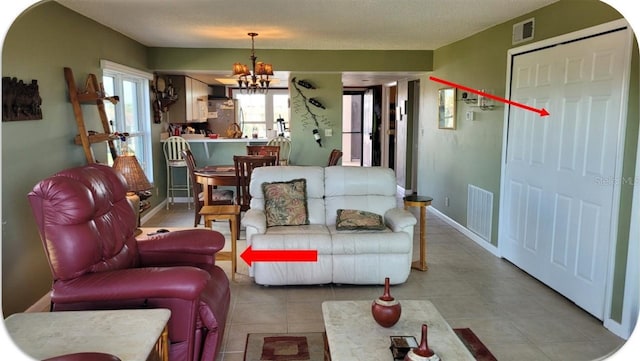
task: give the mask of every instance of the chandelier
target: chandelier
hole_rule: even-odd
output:
[[[257,58],[255,55],[254,44],[254,38],[259,34],[252,32],[247,34],[251,37],[252,44],[251,49],[251,61],[252,69],[250,70],[247,65],[239,63],[233,63],[233,75],[238,77],[238,85],[240,89],[249,92],[254,93],[258,92],[265,93],[267,92],[271,81],[270,76],[273,76],[273,69],[271,64],[260,62],[256,62]]]

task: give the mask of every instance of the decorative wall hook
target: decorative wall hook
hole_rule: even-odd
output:
[[[314,124],[312,132],[314,138],[317,144],[322,148],[322,140],[320,134],[320,122],[326,123],[326,118],[315,113],[309,105],[310,103],[319,109],[327,109],[321,102],[314,98],[307,98],[300,88],[301,87],[308,89],[315,89],[315,87],[309,82],[302,80],[297,80],[295,76],[291,80],[293,87],[297,92],[300,99],[297,100],[295,107],[297,111],[304,111],[302,118],[305,126],[310,117]]]

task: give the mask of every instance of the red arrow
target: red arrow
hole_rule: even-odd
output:
[[[551,115],[545,108],[540,109],[534,108],[530,106],[503,98],[468,87],[431,76],[430,75],[430,80],[467,91],[473,93],[508,104],[528,110],[534,112],[539,113],[541,117]]]
[[[317,262],[318,258],[318,250],[253,250],[251,245],[239,256],[251,267],[252,262]]]

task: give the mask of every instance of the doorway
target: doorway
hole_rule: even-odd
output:
[[[606,180],[619,179],[621,168],[619,157],[624,137],[626,114],[622,105],[627,96],[630,53],[629,30],[623,27],[597,32],[588,30],[574,37],[510,53],[509,96],[512,100],[548,110],[551,115],[543,119],[535,113],[510,107],[507,117],[504,150],[504,169],[501,194],[502,201],[499,239],[500,251],[505,258],[551,287],[599,319],[604,320],[608,285],[611,278],[611,254],[614,249],[618,212],[619,187],[614,184],[603,184]]]
[[[383,104],[387,106],[386,115],[387,113],[386,121],[383,120],[383,143],[386,145],[383,147],[384,163],[382,164],[391,169],[395,169],[396,149],[396,114],[397,92],[397,84],[394,84],[385,88],[386,92],[384,97]]]
[[[342,133],[342,142],[343,148],[342,165],[369,167],[379,165],[380,143],[377,139],[380,120],[379,112],[374,111],[376,107],[375,92],[373,88],[360,90],[348,90],[343,92],[343,110]]]

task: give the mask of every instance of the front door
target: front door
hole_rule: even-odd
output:
[[[614,182],[619,171],[617,157],[623,138],[623,100],[626,91],[624,69],[628,69],[628,30],[620,30],[512,56],[511,100],[540,108],[546,108],[551,115],[543,118],[536,113],[511,107],[508,122],[503,202],[504,209],[499,243],[504,257],[567,297],[598,318],[603,319],[611,246],[615,215],[617,211]]]

